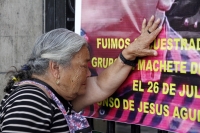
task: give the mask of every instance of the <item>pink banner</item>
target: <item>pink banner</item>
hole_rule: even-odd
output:
[[[83,111],[83,115],[91,117],[114,121],[153,127],[159,129],[183,133],[195,133],[200,132],[200,45],[200,27],[199,25],[200,1],[198,0],[116,0],[83,0],[81,4],[81,30],[81,35],[87,39],[90,46],[91,54],[91,61],[90,68],[93,77],[113,63],[121,51],[125,48],[136,38],[140,35],[142,22],[145,17],[147,20],[153,15],[162,19],[162,30],[156,40],[150,46],[158,51],[158,56],[152,57],[140,58],[136,68],[130,72],[130,75],[117,91],[107,99],[101,102],[95,104],[87,108]]]

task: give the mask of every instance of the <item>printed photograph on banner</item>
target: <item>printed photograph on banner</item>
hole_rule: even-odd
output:
[[[118,90],[111,96],[107,99],[91,106],[87,108],[83,111],[83,115],[91,117],[133,124],[137,124],[165,130],[184,133],[199,132],[200,130],[200,0],[111,0],[82,0],[79,6],[80,10],[76,17],[81,23],[76,26],[76,31],[86,39],[90,47],[91,57],[91,61],[89,65],[92,75],[93,76],[97,75],[112,64],[119,55],[120,52],[124,49],[140,35],[141,31],[142,22],[145,17],[148,21],[152,15],[162,20],[160,26],[162,26],[162,31],[152,43],[150,47],[158,52],[158,56],[152,57],[139,58],[137,65],[130,73],[128,77]]]

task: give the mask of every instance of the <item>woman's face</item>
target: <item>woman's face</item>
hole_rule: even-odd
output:
[[[72,100],[78,96],[84,94],[86,90],[86,83],[87,79],[91,74],[88,67],[88,63],[90,59],[90,55],[87,47],[84,45],[78,53],[72,58],[70,66],[66,67],[61,67],[60,70],[60,81],[59,88],[60,94],[64,99],[68,100]]]

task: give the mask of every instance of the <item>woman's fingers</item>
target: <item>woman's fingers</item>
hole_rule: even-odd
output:
[[[153,25],[155,17],[153,15],[148,22],[146,27],[146,31],[147,30]]]
[[[141,29],[142,33],[146,30],[146,22],[147,22],[145,18],[142,23],[142,31]]]
[[[152,35],[156,37],[160,32],[162,29],[161,25],[160,27],[159,27],[155,30],[153,30],[155,31],[151,33]]]
[[[156,50],[150,48],[150,45],[160,32],[162,28],[163,27],[159,27],[160,21],[160,19],[155,20],[155,18],[153,15],[147,23],[147,20],[145,19],[143,20],[142,27],[142,32],[140,36],[133,42],[127,47],[129,48],[124,50],[129,54],[125,54],[124,52],[124,55],[130,59],[134,59],[136,57],[152,56],[156,56],[157,54]]]
[[[149,26],[148,32],[152,33],[153,32],[157,29],[159,25],[161,20],[159,19],[157,19],[153,24],[150,28]]]
[[[142,35],[141,33],[142,38],[147,38],[144,40],[148,43],[145,44],[149,45],[149,43],[150,43],[154,40],[161,30],[162,27],[159,27],[159,25],[161,21],[159,18],[158,18],[156,21],[154,16],[153,15],[148,22],[148,23],[146,22],[146,18],[143,22],[142,25]],[[147,25],[145,24],[147,23]]]
[[[143,49],[140,53],[139,57],[140,56],[142,57],[145,56],[157,56],[157,51],[152,49]]]
[[[143,20],[142,27],[142,33],[146,33],[146,32],[150,34],[153,32],[155,32],[153,31],[157,29],[159,25],[161,20],[158,18],[156,21],[154,16],[153,15],[148,22],[147,24],[146,19]]]

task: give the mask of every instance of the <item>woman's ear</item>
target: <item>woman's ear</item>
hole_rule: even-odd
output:
[[[51,74],[52,74],[55,79],[57,79],[59,76],[59,65],[56,63],[52,61],[49,61],[49,70]]]

